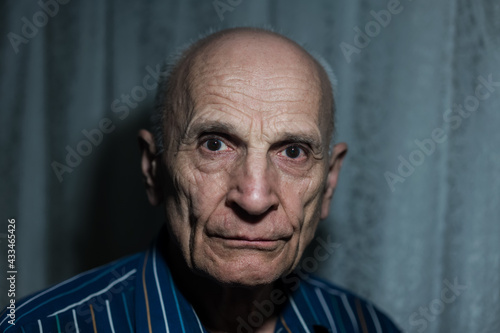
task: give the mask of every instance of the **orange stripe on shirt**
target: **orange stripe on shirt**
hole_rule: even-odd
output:
[[[360,300],[356,298],[355,303],[356,303],[356,307],[360,323],[361,323],[362,330],[364,333],[368,333],[366,322],[365,320],[361,306]]]
[[[148,296],[145,278],[145,270],[149,253],[149,251],[147,251],[146,254],[144,261],[142,273],[142,277],[143,287],[145,299],[147,316],[148,324],[148,328],[150,333],[152,333],[151,319],[150,316],[150,309],[149,305]]]
[[[89,304],[90,309],[91,313],[92,321],[93,325],[94,333],[97,333],[95,318],[95,317],[92,304]]]
[[[280,319],[285,329],[288,333],[292,333],[291,331],[287,325],[282,315],[280,315]]]

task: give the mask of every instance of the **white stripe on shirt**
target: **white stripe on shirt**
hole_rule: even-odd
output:
[[[112,333],[115,333],[114,328],[113,322],[111,314],[111,312],[109,304],[109,300],[105,300],[107,311],[109,322],[111,330]]]
[[[367,304],[367,307],[369,312],[371,316],[376,329],[377,333],[382,333],[382,331],[378,317],[371,304]]]
[[[156,246],[153,250],[153,268],[154,276],[157,288],[162,312],[164,320],[165,328],[166,332],[169,333],[169,329],[167,317],[166,315],[164,303],[157,273],[156,256]]]
[[[345,295],[344,293],[337,290],[331,288],[327,285],[320,281],[315,280],[311,278],[307,280],[307,283],[309,283],[315,286],[319,287],[323,289],[329,293],[333,295],[341,296]]]
[[[342,296],[341,294],[341,299],[348,314],[351,320],[355,332],[359,332],[359,328],[355,317],[351,307],[345,294],[343,294]]]
[[[74,323],[75,325],[76,333],[79,333],[79,329],[77,320],[76,315],[76,313],[74,309],[72,311]]]
[[[28,304],[32,301],[55,289],[60,287],[71,282],[76,279],[94,272],[95,271],[101,268],[99,267],[98,267],[86,272],[84,272],[71,278],[43,291],[29,299],[28,299],[21,304],[16,308],[16,311],[18,311],[23,307]],[[3,323],[8,317],[7,316],[0,322],[0,327]]]
[[[310,333],[309,328],[308,330],[307,326],[304,321],[291,295],[290,294],[289,299],[291,304],[299,320],[303,327],[306,332],[306,333]]]
[[[334,321],[331,315],[331,311],[329,310],[325,300],[319,288],[315,288],[315,291],[319,300],[326,315],[330,325],[333,333],[337,333],[336,327],[334,323]]]
[[[193,307],[191,305],[191,308],[197,321],[201,332],[203,333],[204,331],[202,327],[201,323]]]
[[[133,269],[130,271],[119,279],[118,279],[114,281],[106,287],[99,291],[90,295],[83,299],[66,307],[65,308],[55,312],[47,317],[51,317],[66,311],[85,302],[94,297],[101,294],[106,292],[113,287],[113,286],[126,279],[137,271],[136,269]]]

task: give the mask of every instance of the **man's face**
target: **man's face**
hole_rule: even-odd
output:
[[[174,188],[166,198],[166,212],[173,244],[179,247],[186,263],[191,269],[227,284],[257,285],[270,283],[293,269],[313,236],[320,218],[320,210],[324,197],[330,166],[328,155],[328,133],[319,112],[321,101],[321,83],[311,62],[296,54],[284,54],[270,45],[263,47],[257,52],[245,51],[246,43],[239,46],[233,41],[232,47],[219,46],[218,50],[197,63],[191,70],[190,94],[194,111],[177,151],[165,163]]]

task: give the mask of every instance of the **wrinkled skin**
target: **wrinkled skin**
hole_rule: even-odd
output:
[[[346,148],[345,144],[337,144],[329,155],[328,148],[331,131],[327,125],[331,115],[323,93],[330,86],[324,82],[324,75],[313,60],[301,49],[287,41],[273,36],[244,32],[240,32],[221,38],[193,55],[194,60],[187,76],[192,115],[184,126],[183,137],[171,139],[176,142],[174,151],[162,155],[162,160],[155,159],[154,140],[148,131],[140,131],[144,149],[142,167],[146,179],[148,196],[152,205],[164,202],[173,251],[180,251],[184,262],[190,270],[217,282],[223,286],[269,286],[296,266],[304,250],[314,235],[319,220],[326,217]],[[165,190],[165,183],[171,184],[173,189]]]

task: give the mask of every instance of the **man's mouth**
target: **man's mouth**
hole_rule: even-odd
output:
[[[242,236],[234,237],[223,237],[215,236],[216,239],[221,242],[224,246],[228,248],[241,249],[250,249],[268,251],[273,251],[282,245],[285,241],[284,239],[278,239],[264,238],[256,237],[258,238],[250,237],[240,237]]]

